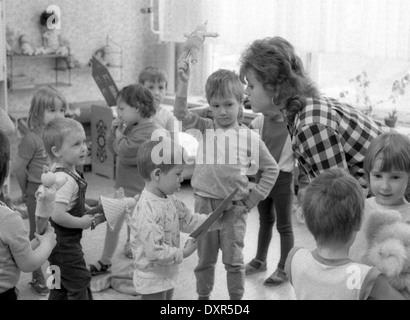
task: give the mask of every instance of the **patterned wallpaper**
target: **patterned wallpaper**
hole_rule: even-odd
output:
[[[148,6],[150,0],[47,0],[6,0],[6,24],[13,29],[15,36],[15,47],[18,47],[18,35],[27,34],[33,47],[41,47],[41,39],[39,19],[40,13],[50,5],[60,6],[62,27],[61,34],[70,41],[71,49],[82,65],[86,65],[92,54],[95,50],[105,45],[107,35],[121,45],[123,52],[123,83],[126,84],[135,81],[137,73],[145,64],[146,60],[155,49],[153,48],[158,41],[158,37],[151,33],[149,29],[149,16],[141,14],[140,9]],[[25,59],[14,66],[16,74],[24,72],[36,77],[40,82],[42,78],[51,78],[43,70],[53,62],[37,59],[34,64],[31,60]]]

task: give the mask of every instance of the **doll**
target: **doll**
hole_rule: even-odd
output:
[[[34,55],[35,51],[28,41],[28,39],[27,35],[24,34],[19,37],[19,44],[21,51],[22,54],[25,55]]]
[[[187,39],[184,45],[184,52],[180,59],[185,60],[190,59],[193,64],[197,63],[198,59],[198,53],[204,42],[206,37],[218,37],[220,34],[213,32],[207,32],[207,22],[203,23],[205,24],[199,25],[191,34],[185,33],[184,35]]]
[[[64,56],[68,56],[70,51],[69,49],[70,47],[68,40],[64,39],[60,33],[58,29],[49,29],[47,26],[47,22],[50,17],[52,17],[53,13],[48,13],[47,11],[43,11],[40,17],[40,21],[42,36],[42,47],[38,48],[35,54],[58,54]]]

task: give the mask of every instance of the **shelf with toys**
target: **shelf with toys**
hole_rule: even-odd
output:
[[[14,73],[15,64],[22,60],[29,60],[35,64],[35,61],[41,59],[50,59],[54,60],[55,80],[55,86],[59,85],[64,84],[71,86],[71,68],[67,66],[69,65],[70,55],[48,54],[30,55],[18,54],[15,53],[11,54],[7,54],[8,63],[9,67],[9,86],[10,92],[19,87],[15,88],[16,76]],[[59,71],[68,71],[68,81],[64,83],[59,82],[58,75]],[[39,83],[28,83],[26,87],[20,87],[23,88],[30,88],[30,85],[42,85]],[[68,67],[60,67],[64,65]]]

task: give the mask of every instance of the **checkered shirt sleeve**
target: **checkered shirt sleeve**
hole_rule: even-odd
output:
[[[381,126],[370,118],[348,105],[329,98],[323,97],[319,99],[306,99],[306,106],[295,120],[294,129],[292,133],[292,144],[295,155],[304,171],[311,177],[315,177],[325,170],[330,168],[339,167],[347,169],[365,188],[367,184],[364,177],[363,163],[365,154],[368,148],[370,143],[375,137],[383,132]]]

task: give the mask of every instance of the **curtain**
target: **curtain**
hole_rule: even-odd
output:
[[[218,0],[159,0],[159,14],[160,40],[165,41],[181,42],[185,40],[183,34],[194,30],[196,26],[208,20],[208,31],[218,32],[220,37],[209,41],[231,45],[246,45],[255,39],[278,35],[287,39],[299,50],[323,53],[354,54],[365,56],[410,60],[410,1],[406,0]]]

